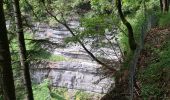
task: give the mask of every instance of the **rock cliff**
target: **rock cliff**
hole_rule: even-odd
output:
[[[54,62],[46,60],[36,61],[31,62],[30,67],[31,65],[31,73],[33,82],[40,83],[44,80],[43,79],[47,78],[51,79],[52,83],[53,86],[60,87],[65,87],[69,89],[72,89],[81,90],[99,93],[106,93],[111,86],[114,86],[114,79],[110,77],[105,75],[101,69],[102,66],[96,63],[83,49],[79,44],[66,44],[64,40],[68,37],[72,37],[69,31],[61,25],[55,27],[51,27],[47,24],[37,23],[34,28],[37,30],[34,37],[36,39],[47,39],[53,43],[55,43],[55,45],[49,46],[49,44],[45,44],[41,46],[44,48],[53,55],[59,55],[68,58],[67,60]],[[101,56],[100,57],[116,63],[111,63],[116,67],[114,68],[119,69],[117,63],[120,59],[120,52],[118,47],[115,41],[113,34],[108,34],[107,38],[111,38],[111,43],[112,41],[114,45],[111,49],[111,45],[110,47],[94,48],[91,44],[95,42],[94,39],[89,38],[85,41],[89,41],[89,44],[86,44],[86,47],[97,56]],[[78,21],[71,21],[70,20],[69,25],[72,29],[80,26]],[[106,39],[101,39],[103,40],[98,40],[101,41],[106,41]]]

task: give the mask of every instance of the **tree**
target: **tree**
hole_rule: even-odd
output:
[[[77,38],[78,43],[79,43],[89,56],[95,61],[101,65],[106,69],[108,69],[108,70],[113,72],[114,74],[116,71],[116,69],[114,67],[107,64],[102,61],[95,56],[91,51],[87,49],[85,45],[81,40],[82,39]],[[44,7],[45,7],[45,11],[57,22],[64,26],[71,34],[74,38],[75,37],[77,36],[75,32],[70,28],[63,16],[64,15],[63,12],[61,16],[63,20],[63,21],[57,18],[53,13],[53,12],[49,6],[47,7],[45,4],[45,2],[42,2]]]
[[[0,75],[1,73],[0,79],[2,87],[3,94],[4,100],[16,100],[15,91],[15,90],[13,75],[11,63],[11,60],[9,48],[8,38],[7,35],[7,31],[5,21],[3,6],[3,0],[1,0],[0,3]]]
[[[134,37],[134,35],[133,30],[131,25],[125,18],[122,11],[122,7],[121,0],[116,0],[116,4],[120,18],[121,18],[121,20],[126,27],[127,27],[128,31],[128,39],[130,48],[133,52],[135,50],[137,45],[136,44]]]
[[[33,96],[32,87],[30,75],[28,62],[27,61],[26,49],[24,37],[23,28],[21,14],[19,5],[19,1],[17,0],[13,0],[13,6],[15,18],[17,33],[18,44],[19,48],[20,62],[22,69],[23,67],[24,73],[24,80],[26,87],[27,95],[27,99],[29,100],[33,100]]]
[[[162,12],[164,13],[169,11],[169,0],[160,0],[160,7]]]

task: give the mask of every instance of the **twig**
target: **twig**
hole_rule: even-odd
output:
[[[119,60],[119,63],[121,63],[121,61],[118,56],[116,52],[112,42],[108,39],[106,35],[105,36],[106,40],[108,41],[111,47],[114,52],[114,53]],[[114,35],[114,37],[115,37],[115,36]]]

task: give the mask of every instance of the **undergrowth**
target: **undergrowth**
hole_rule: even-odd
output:
[[[23,75],[21,71],[23,69],[20,66],[18,52],[19,54],[18,49],[19,49],[18,46],[16,37],[15,36],[12,40],[11,38],[10,44],[10,48],[12,64],[13,71],[15,82],[16,94],[17,100],[24,100],[26,92],[25,91],[24,85],[23,82],[23,77],[22,77]],[[39,60],[57,61],[62,61],[67,60],[66,58],[60,55],[53,55],[49,52],[48,52],[42,48],[41,47],[38,43],[38,46],[36,43],[32,43],[30,39],[32,39],[32,38],[31,34],[27,33],[23,34],[25,35],[25,40],[26,38],[25,42],[28,56],[28,61]],[[37,91],[38,91],[41,96],[42,97],[47,95],[45,94],[40,94],[42,93],[41,91],[42,89],[44,93],[47,93],[48,92],[47,88],[43,87],[45,88],[38,88],[44,86],[44,84],[47,84],[45,83],[41,84],[40,86],[36,87]],[[44,99],[35,99],[38,100],[48,100],[43,98]],[[1,96],[0,95],[0,100],[1,100]],[[39,96],[35,97],[38,98],[38,97]],[[34,87],[35,89],[35,86],[33,86]],[[61,100],[63,99],[58,99]],[[55,98],[54,100],[56,100]],[[64,98],[63,100],[65,100]]]
[[[157,60],[153,61],[153,62],[148,64],[146,68],[140,73],[140,79],[142,83],[141,83],[142,85],[141,90],[141,94],[142,98],[146,99],[146,100],[150,97],[157,98],[161,99],[162,96],[162,99],[164,95],[166,96],[168,80],[170,79],[170,75],[168,75],[168,74],[170,70],[170,40],[165,44],[164,44],[163,48],[159,50],[161,52],[157,53],[158,50],[153,51],[154,54],[154,52],[159,55],[158,56]]]
[[[170,20],[169,22],[170,17],[170,13],[169,12],[165,14],[162,14],[160,15],[159,24],[160,27],[170,27]]]
[[[53,87],[52,88],[51,83],[49,79],[45,79],[41,84],[34,84],[33,87],[34,99],[37,100],[71,100],[72,97],[75,100],[93,100],[91,99],[90,98],[91,95],[85,92],[78,90],[75,91],[74,95],[70,96],[69,94],[71,94],[67,91],[69,90],[65,88]]]
[[[154,55],[152,55],[154,59],[149,59],[147,62],[147,67],[142,70],[139,74],[139,76],[141,83],[141,95],[142,99],[147,100],[150,98],[158,100],[166,99],[167,95],[168,89],[169,88],[167,84],[169,84],[170,75],[168,73],[170,70],[170,39],[165,39],[166,43],[164,44],[162,43],[161,45],[162,47],[158,49],[159,48],[154,48],[153,45],[145,44],[145,46],[149,46],[152,54],[156,54]],[[168,21],[170,17],[170,13],[163,14],[158,11],[159,12],[155,12],[155,16],[156,15],[158,19],[159,17],[158,22],[159,27],[167,28],[170,26],[170,22]],[[161,35],[160,37],[157,38],[161,38]],[[156,20],[157,20],[157,19],[153,19]],[[148,52],[150,51],[145,51]]]
[[[38,51],[32,51],[30,55],[30,59],[33,60],[42,60],[55,61],[62,61],[69,60],[64,57],[65,56],[51,54],[51,53],[44,50],[40,50]]]
[[[31,39],[32,39],[32,35],[30,33],[26,33],[24,34],[25,36],[25,40],[26,38],[25,42],[28,56],[28,59],[33,60],[41,60],[56,61],[63,61],[68,59],[63,56],[61,55],[56,55],[52,54],[44,49],[44,48],[41,47],[41,43],[32,42]],[[12,59],[13,61],[17,61],[19,59],[18,56],[18,46],[16,38],[14,38],[11,42],[10,49],[11,47]]]

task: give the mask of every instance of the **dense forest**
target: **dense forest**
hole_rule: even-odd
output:
[[[0,100],[170,100],[170,24],[169,0],[0,0]]]

